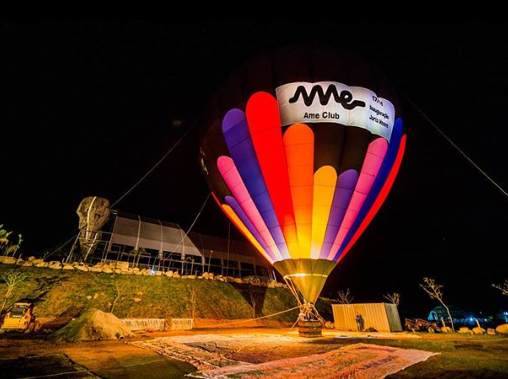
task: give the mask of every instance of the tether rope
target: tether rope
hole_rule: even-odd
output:
[[[429,122],[431,126],[433,126],[441,135],[444,138],[458,151],[459,151],[464,158],[469,162],[482,174],[496,187],[508,198],[508,192],[504,190],[501,186],[483,170],[456,144],[427,116],[414,102],[405,95],[403,95],[408,102]]]
[[[270,315],[254,318],[238,321],[229,323],[221,324],[217,324],[201,326],[198,328],[216,327],[230,325],[240,324],[267,318],[273,317],[282,314],[287,313],[294,310],[299,309],[299,306],[296,306],[296,307],[283,311],[275,313]]]
[[[154,164],[141,178],[137,181],[118,199],[110,206],[111,208],[115,206],[120,202],[136,188],[140,184],[164,161],[167,157],[185,138],[195,126],[197,122],[194,122],[176,142],[176,143],[172,145],[170,149],[163,155],[161,159]],[[65,246],[75,239],[79,235],[79,231],[66,241],[51,252],[46,258],[50,257]]]

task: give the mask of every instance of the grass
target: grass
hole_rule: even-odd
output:
[[[35,313],[40,317],[55,317],[66,313],[71,316],[75,316],[87,309],[94,308],[109,312],[119,289],[119,297],[115,304],[114,313],[118,318],[186,318],[191,316],[193,306],[189,300],[192,290],[196,293],[195,316],[200,318],[221,319],[238,319],[271,314],[295,307],[296,303],[290,291],[282,288],[267,288],[208,280],[196,280],[151,276],[118,275],[89,272],[55,270],[42,268],[19,268],[0,264],[0,274],[11,269],[22,270],[30,277],[16,288],[8,304],[25,297],[36,299]],[[292,322],[296,319],[298,312],[294,311],[274,318],[275,320]],[[6,292],[6,285],[0,281],[0,297]],[[253,295],[255,299],[256,311],[253,310]]]
[[[422,334],[422,339],[408,340],[392,340],[372,339],[369,343],[400,348],[425,350],[440,353],[425,361],[389,377],[392,378],[499,378],[508,378],[508,336],[474,336],[452,335],[439,335],[431,336]]]
[[[108,312],[117,294],[117,286],[121,292],[115,307],[115,315],[121,318],[156,318],[189,317],[191,311],[189,297],[192,287],[196,294],[196,317],[215,319],[232,319],[251,318],[254,311],[257,316],[272,314],[291,308],[296,305],[291,293],[283,288],[270,289],[208,280],[193,280],[162,277],[122,275],[55,270],[38,268],[17,268],[0,264],[0,275],[10,269],[22,270],[29,275],[29,279],[17,287],[8,304],[25,297],[38,299],[35,311],[39,317],[54,317],[67,312],[76,315],[89,308],[96,308]],[[422,334],[420,339],[371,339],[366,343],[410,349],[416,349],[440,353],[390,377],[392,378],[508,378],[508,337],[435,334]],[[297,311],[274,318],[283,321],[293,322],[297,316]],[[6,292],[6,284],[0,281],[0,298]],[[252,306],[252,296],[256,297],[256,310]],[[324,303],[317,306],[322,313],[326,307]]]

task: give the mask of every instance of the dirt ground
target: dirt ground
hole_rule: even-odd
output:
[[[183,341],[200,341],[200,335],[216,335],[218,342],[209,349],[233,360],[254,363],[259,363],[279,359],[297,357],[330,351],[340,346],[353,343],[360,338],[337,339],[334,333],[325,332],[325,338],[309,340],[299,338],[296,329],[254,326],[252,327],[234,328],[230,325],[211,325],[210,327],[190,331],[156,332],[147,332],[137,333],[133,339],[119,341],[101,341],[68,343],[64,342],[54,343],[47,341],[44,335],[33,335],[29,337],[22,334],[10,333],[2,336],[0,340],[0,377],[13,378],[43,377],[56,374],[60,377],[76,378],[91,377],[114,378],[181,378],[197,369],[187,363],[158,354],[153,351],[135,346],[131,343],[138,341],[147,341],[160,337],[179,337]],[[220,337],[230,335],[246,335],[253,337],[240,346],[229,343],[220,343]],[[362,336],[361,340],[365,341],[367,336]],[[267,335],[274,336],[270,339]]]
[[[398,344],[401,348],[409,347],[423,350],[434,341],[453,341],[460,337],[452,336],[424,335],[413,333],[365,333],[324,330],[322,338],[309,339],[299,338],[297,329],[261,326],[225,325],[206,325],[202,323],[200,328],[190,331],[143,332],[128,340],[68,343],[64,342],[52,343],[46,340],[44,336],[9,334],[0,337],[0,377],[11,378],[33,378],[55,376],[62,378],[77,378],[90,377],[113,378],[183,378],[185,375],[196,371],[196,367],[181,360],[173,359],[171,354],[165,356],[157,353],[157,348],[153,349],[145,347],[154,341],[167,339],[192,348],[198,348],[208,354],[224,359],[256,364],[278,360],[325,353],[353,344],[368,344],[374,342],[389,345]]]
[[[29,339],[10,335],[0,340],[0,378],[34,378],[58,375],[59,378],[86,378],[90,377],[113,378],[182,378],[185,374],[195,371],[194,367],[186,363],[165,357],[149,350],[141,349],[123,341],[78,342],[74,343],[52,343],[44,340],[42,336]]]

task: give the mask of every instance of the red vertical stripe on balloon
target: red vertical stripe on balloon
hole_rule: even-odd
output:
[[[376,200],[373,204],[370,210],[361,224],[353,237],[348,244],[344,251],[339,258],[337,262],[341,261],[365,230],[379,210],[386,198],[391,189],[400,167],[403,157],[405,149],[406,143],[406,137],[405,135],[401,138],[401,142],[397,156],[391,171],[385,183]]]
[[[284,146],[283,141],[278,104],[275,98],[266,92],[256,92],[248,101],[246,112],[250,132],[258,161],[280,225],[290,253],[292,257],[299,256],[299,248],[291,193]]]

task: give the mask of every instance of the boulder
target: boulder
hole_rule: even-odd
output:
[[[16,258],[8,256],[0,256],[0,263],[7,264],[15,264],[16,262]]]
[[[458,331],[458,333],[463,334],[473,334],[473,331],[471,330],[467,327],[461,327]]]
[[[260,279],[256,277],[247,277],[249,278],[244,278],[244,281],[249,284],[255,286],[259,286],[261,283]]]
[[[483,328],[479,327],[476,327],[472,329],[473,333],[478,335],[483,334],[487,333],[485,332],[487,331]]]
[[[78,264],[80,265],[75,265],[74,267],[75,269],[80,271],[87,272],[89,271],[89,267],[83,264]]]
[[[50,263],[49,261],[48,268],[53,269],[62,269],[62,263],[58,261],[51,261]]]
[[[119,269],[124,270],[128,270],[129,268],[129,262],[119,261],[117,261],[116,264],[116,268]]]
[[[503,325],[499,325],[496,329],[497,334],[508,335],[508,324],[501,324]]]
[[[61,341],[67,341],[71,342],[82,341],[90,341],[107,340],[122,339],[126,337],[131,337],[134,335],[128,327],[119,319],[111,313],[106,313],[96,309],[92,309],[85,312],[79,317],[49,336],[49,339],[54,342]]]

